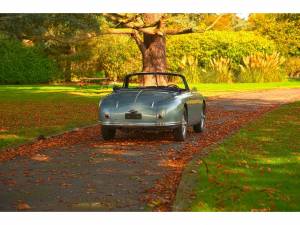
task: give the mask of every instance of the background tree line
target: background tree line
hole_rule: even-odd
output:
[[[233,14],[164,14],[164,24],[153,25],[138,27],[143,18],[143,14],[127,14],[117,15],[95,14],[0,14],[0,84],[14,84],[60,82],[67,82],[74,81],[82,77],[94,77],[105,76],[114,81],[119,81],[126,73],[143,70],[143,64],[142,56],[136,37],[136,33],[126,33],[128,28],[137,27],[145,34],[153,37],[160,31],[156,28],[163,25],[171,34],[176,32],[181,35],[165,36],[167,70],[183,72],[191,82],[263,82],[284,80],[287,76],[294,77],[299,76],[300,58],[300,14],[251,14],[247,20],[242,19]],[[107,32],[113,28],[115,32]]]

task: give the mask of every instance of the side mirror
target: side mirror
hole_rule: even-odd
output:
[[[113,91],[116,91],[120,89],[120,87],[116,85],[114,86],[113,87]]]
[[[193,92],[197,92],[198,91],[197,87],[193,87],[192,90]]]

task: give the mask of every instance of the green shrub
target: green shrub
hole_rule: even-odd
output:
[[[127,73],[141,71],[142,63],[141,54],[135,42],[131,38],[127,36],[111,35],[104,35],[99,38],[97,48],[98,48],[99,62],[99,69],[105,71],[106,76],[115,81],[122,79]]]
[[[239,66],[241,67],[241,72],[238,81],[241,82],[276,82],[284,80],[286,78],[286,74],[282,69],[282,65],[284,61],[284,58],[279,55],[281,54],[274,52],[276,53],[274,53],[270,55],[258,53],[257,54],[248,56],[243,58],[243,65]]]
[[[289,58],[286,62],[285,65],[286,71],[289,77],[292,78],[300,78],[300,57],[291,57],[293,58]]]
[[[181,60],[179,64],[180,70],[179,72],[182,72],[185,76],[186,78],[189,83],[197,83],[202,82],[201,70],[198,65],[198,59],[190,55],[184,55]]]
[[[218,58],[210,60],[210,69],[206,78],[207,82],[220,83],[232,83],[233,79],[233,74],[231,68],[231,60],[226,58],[221,57],[219,58]]]
[[[246,32],[242,31],[238,32],[224,31],[210,31],[203,33],[188,34],[182,35],[168,36],[167,41],[167,57],[169,70],[174,71],[178,71],[180,67],[180,61],[184,55],[190,55],[197,58],[199,66],[205,69],[209,67],[211,59],[222,57],[230,59],[232,64],[232,68],[235,74],[237,74],[241,71],[239,66],[242,62],[244,56],[250,55],[259,52],[271,54],[272,52],[276,51],[276,45],[271,41],[251,32]]]
[[[38,47],[27,46],[23,46],[23,44],[16,40],[1,38],[0,41],[0,84],[18,84],[41,83],[45,83],[50,81],[53,76],[57,73],[57,68],[53,61],[46,57]]]
[[[209,69],[211,59],[221,57],[230,59],[233,74],[239,74],[240,70],[240,65],[243,61],[243,57],[249,55],[261,52],[270,54],[276,50],[275,44],[271,41],[251,32],[210,31],[210,32],[169,36],[167,36],[167,50],[168,70],[171,71],[181,72],[188,76],[189,81],[204,82],[207,76],[204,71]],[[134,41],[129,36],[111,35],[104,35],[98,39],[98,46],[97,44],[99,59],[99,69],[104,71],[109,78],[116,80],[122,79],[124,75],[130,72],[141,71],[142,67],[142,59],[140,51]],[[198,62],[197,66],[193,65],[182,65],[183,58],[188,56]]]
[[[98,71],[97,73],[96,71],[95,77],[100,78],[104,78],[105,76],[105,72],[103,71]]]

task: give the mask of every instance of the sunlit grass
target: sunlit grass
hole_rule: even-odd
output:
[[[211,96],[233,92],[247,91],[260,90],[264,90],[278,88],[300,88],[300,80],[290,80],[288,81],[281,82],[259,83],[208,83],[194,84],[190,84],[190,88],[196,87],[198,91],[202,93],[206,96]]]
[[[296,102],[288,105],[285,105],[274,111],[267,114],[260,119],[253,122],[228,139],[217,147],[214,147],[209,157],[200,162],[197,158],[189,165],[183,177],[181,188],[178,190],[183,190],[185,184],[189,184],[188,190],[178,192],[175,208],[182,210],[203,211],[300,211],[300,197],[299,193],[300,187],[300,102]],[[198,174],[190,173],[191,169],[197,170]],[[208,168],[208,174],[206,171],[205,162]],[[293,120],[289,120],[292,116]],[[194,198],[190,197],[194,194]]]
[[[300,80],[289,80],[282,82],[258,83],[211,83],[189,84],[190,88],[196,87],[198,91],[207,96],[212,96],[225,93],[244,91],[261,90],[279,88],[300,88]],[[89,85],[81,87],[77,85],[64,86],[56,85],[0,85],[0,91],[12,91],[16,92],[29,91],[36,93],[51,93],[56,92],[65,93],[70,92],[74,94],[83,95],[83,93],[104,94],[104,95],[112,91],[112,87],[115,85],[101,85],[103,86],[95,85]],[[116,85],[121,86],[121,83],[117,83]]]

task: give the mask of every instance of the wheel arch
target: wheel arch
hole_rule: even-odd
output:
[[[187,123],[188,121],[188,117],[189,119],[188,112],[188,108],[187,103],[184,103],[184,110],[186,111],[187,117]]]
[[[203,99],[203,112],[204,116],[206,114],[207,104],[206,106],[206,101],[207,100]]]

